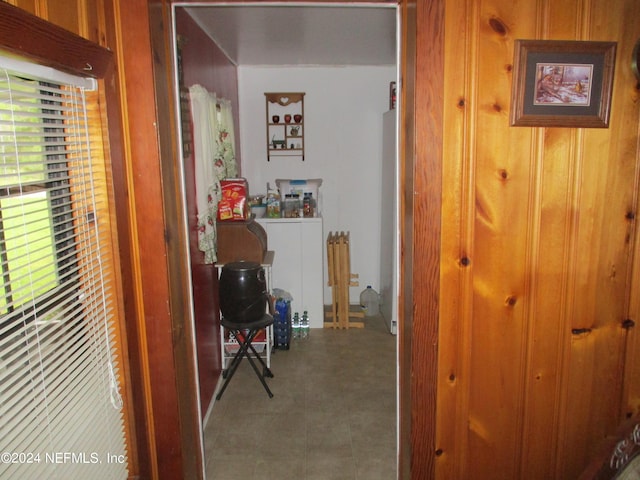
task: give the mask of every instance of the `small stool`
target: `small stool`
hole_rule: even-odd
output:
[[[257,334],[263,329],[273,324],[274,320],[272,316],[265,313],[260,319],[250,322],[246,322],[238,323],[222,318],[221,321],[222,326],[229,330],[238,342],[239,348],[232,360],[227,370],[223,371],[223,377],[225,381],[216,397],[219,400],[237,369],[242,359],[246,357],[270,398],[274,397],[265,380],[265,377],[273,377],[272,373],[263,360],[253,347],[252,342]],[[250,350],[264,368],[261,373],[249,352]]]

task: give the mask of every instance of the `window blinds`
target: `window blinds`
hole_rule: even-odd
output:
[[[112,249],[101,132],[96,92],[51,78],[47,73],[20,72],[0,60],[0,478],[68,479],[73,478],[108,479],[127,478],[127,462],[122,404],[117,383],[118,367],[115,349],[116,332]]]

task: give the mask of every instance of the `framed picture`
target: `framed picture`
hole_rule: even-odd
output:
[[[516,40],[513,75],[512,102],[510,122],[512,126],[576,127],[608,128],[609,121],[616,48],[616,42],[525,40]]]

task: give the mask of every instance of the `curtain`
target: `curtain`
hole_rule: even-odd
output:
[[[218,203],[221,197],[221,179],[237,177],[237,166],[234,149],[235,144],[232,111],[230,101],[220,98],[199,85],[195,85],[189,88],[191,111],[193,126],[196,196],[197,214],[198,244],[199,248],[204,254],[204,263],[215,263],[217,256],[216,220]]]

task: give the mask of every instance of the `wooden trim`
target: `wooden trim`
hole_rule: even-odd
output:
[[[414,311],[405,310],[405,321],[411,344],[410,360],[411,422],[411,478],[434,479],[436,458],[441,454],[436,444],[436,417],[440,288],[441,231],[444,93],[444,26],[445,0],[435,0],[430,2],[418,2],[416,8],[416,51],[420,52],[415,61],[414,103],[412,112],[407,112],[407,116],[412,115],[414,122],[412,131],[409,123],[405,128],[414,135],[413,166],[407,159],[407,167],[412,167],[413,185],[411,190],[405,190],[405,198],[413,197],[405,213],[405,223],[410,217],[414,220],[409,231],[412,235],[404,241],[405,247],[411,242],[411,257],[404,260],[407,269],[403,275],[412,284],[403,286],[405,291],[421,292],[413,297],[412,306],[405,301],[406,308],[411,307]],[[406,367],[401,364],[401,370],[406,374]]]
[[[142,385],[144,377],[141,369],[140,346],[141,333],[137,322],[124,321],[136,317],[137,306],[132,296],[123,293],[133,291],[133,275],[131,265],[131,244],[130,217],[126,200],[129,196],[124,174],[124,154],[122,146],[122,132],[119,122],[112,121],[106,134],[108,139],[105,143],[107,150],[104,154],[111,160],[108,164],[108,174],[112,182],[110,195],[112,199],[112,225],[117,237],[118,250],[115,254],[116,263],[121,269],[116,274],[118,281],[120,296],[120,330],[125,333],[119,339],[125,357],[124,368],[126,373],[124,385],[127,415],[127,434],[129,458],[129,478],[150,478],[148,436],[144,412],[146,407],[142,388],[134,388],[134,385]],[[121,114],[115,69],[111,66],[107,71],[103,84],[104,98],[103,120],[119,118]]]
[[[129,478],[154,478],[155,456],[155,447],[150,426],[151,409],[149,405],[148,368],[144,352],[146,345],[144,326],[137,320],[141,308],[134,293],[136,289],[133,266],[133,237],[130,200],[132,196],[128,180],[131,176],[126,157],[124,114],[121,102],[124,95],[120,69],[113,63],[107,68],[104,79],[105,95],[105,115],[108,120],[108,144],[114,196],[114,219],[118,233],[121,288],[124,294],[121,299],[124,312],[128,361],[129,383],[126,387],[128,406],[131,410],[129,428],[132,433],[129,460]],[[114,2],[104,2],[105,43],[111,46],[118,45],[116,13],[114,9]]]
[[[413,247],[412,238],[413,196],[407,193],[413,191],[413,180],[415,137],[414,119],[415,111],[416,26],[416,0],[403,0],[401,7],[402,39],[400,65],[400,101],[397,108],[400,108],[399,149],[399,202],[400,260],[398,311],[398,353],[399,365],[398,388],[399,392],[398,457],[398,480],[411,479],[411,457],[412,453],[411,438],[412,417],[411,384],[411,351],[413,312],[412,266]]]
[[[173,351],[176,376],[175,380],[180,431],[182,471],[178,476],[195,480],[203,478],[204,468],[202,429],[198,390],[194,324],[191,311],[191,302],[188,241],[184,226],[187,222],[183,215],[185,201],[179,169],[178,132],[173,65],[171,55],[173,38],[170,5],[166,0],[150,0],[148,4],[152,55],[155,61],[153,76],[155,99],[158,114],[156,119],[158,132],[160,171],[162,194],[161,214],[164,218],[167,259],[170,317],[173,340]],[[163,478],[170,476],[161,471]],[[177,472],[173,477],[178,479]]]
[[[105,87],[106,109],[105,116],[111,119],[108,132],[111,163],[112,187],[114,198],[114,220],[117,229],[119,242],[119,262],[121,266],[120,276],[122,292],[135,292],[134,274],[133,274],[131,217],[128,201],[130,194],[127,180],[127,171],[123,140],[123,133],[121,123],[114,120],[121,118],[119,82],[116,69],[112,66],[107,72],[104,83]],[[144,332],[138,322],[131,320],[137,318],[139,307],[133,294],[124,294],[121,299],[124,311],[124,318],[130,321],[122,321],[126,330],[126,342],[130,382],[126,387],[132,413],[128,416],[132,423],[128,426],[133,433],[130,445],[130,478],[151,478],[152,471],[149,434],[146,413],[148,409],[146,400],[145,375],[144,361],[141,354],[144,341]]]
[[[61,70],[69,73],[96,78],[104,78],[107,70],[113,59],[112,52],[94,43],[3,1],[0,1],[0,40],[3,49],[27,58],[34,62]]]

